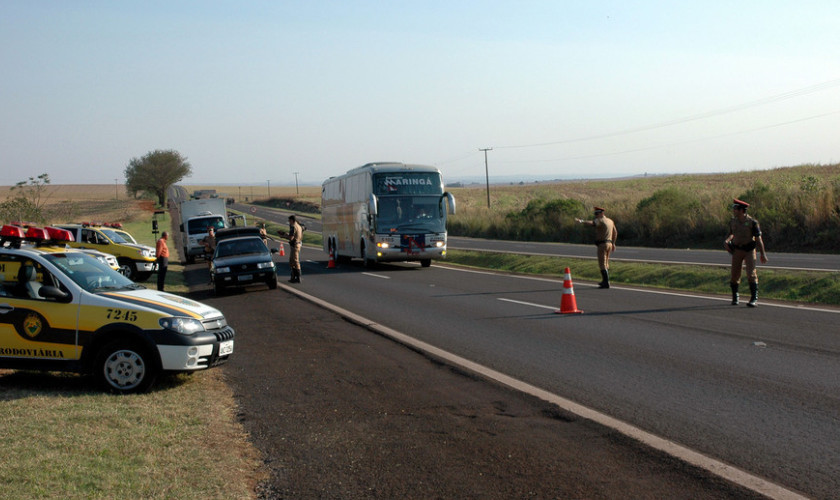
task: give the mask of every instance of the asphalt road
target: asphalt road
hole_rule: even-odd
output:
[[[594,259],[596,254],[592,245],[544,242],[524,242],[448,236],[448,245],[450,249],[511,253],[523,255],[546,255],[550,256]],[[721,248],[717,250],[677,249],[634,247],[622,246],[620,240],[616,251],[611,258],[615,261],[639,262],[723,266],[729,265],[729,256],[723,249],[723,240],[725,235],[721,234]],[[840,254],[811,254],[774,252],[772,248],[768,248],[769,263],[759,264],[760,268],[829,271],[840,271]],[[286,222],[288,212],[254,205],[242,204],[232,204],[233,209],[282,224]],[[308,231],[321,232],[320,219],[307,217],[305,214],[298,217],[306,224]]]
[[[614,430],[561,409],[551,403],[489,381],[376,333],[373,327],[344,320],[337,313],[295,295],[302,287],[269,290],[262,284],[216,296],[207,285],[207,269],[200,263],[187,266],[186,276],[191,285],[191,297],[219,308],[237,331],[236,348],[230,362],[223,367],[226,382],[232,387],[238,403],[236,413],[261,455],[268,477],[255,486],[258,498],[400,498],[404,499],[459,498],[505,499],[522,498],[660,499],[677,497],[697,499],[759,499],[758,494],[622,436]]]
[[[450,269],[440,266],[424,269],[412,264],[382,265],[372,271],[355,264],[328,270],[321,250],[305,249],[303,291],[434,346],[586,406],[770,480],[820,498],[831,498],[840,488],[840,436],[836,433],[840,408],[840,340],[837,334],[838,309],[812,309],[760,303],[759,308],[734,307],[721,298],[617,287],[603,291],[588,283],[576,283],[574,289],[581,315],[559,315],[563,282]]]

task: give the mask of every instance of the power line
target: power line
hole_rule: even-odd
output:
[[[538,147],[588,141],[630,134],[667,127],[730,113],[792,98],[810,94],[840,85],[840,78],[815,85],[738,105],[667,121],[655,124],[585,137],[541,143],[503,146],[496,146],[497,149],[508,149]]]

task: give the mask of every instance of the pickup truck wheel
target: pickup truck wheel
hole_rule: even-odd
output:
[[[145,392],[151,387],[160,371],[157,367],[148,349],[136,343],[124,341],[115,341],[105,346],[98,354],[95,369],[104,388],[111,392],[123,394]]]
[[[133,261],[124,258],[118,260],[120,272],[132,281],[136,281],[137,275],[136,267]]]

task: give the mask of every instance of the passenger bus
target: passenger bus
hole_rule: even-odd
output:
[[[389,162],[368,164],[349,170],[346,174],[328,179],[322,184],[322,230],[324,251],[333,254],[337,262],[348,262],[353,258],[361,258],[366,266],[385,261],[419,261],[423,267],[430,267],[432,259],[445,258],[447,242],[446,222],[447,214],[455,214],[455,201],[453,196],[444,190],[444,185],[440,171],[436,167]]]

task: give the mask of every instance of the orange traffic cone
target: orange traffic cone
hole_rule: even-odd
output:
[[[281,241],[279,244],[279,256],[285,256],[284,244]]]
[[[334,250],[330,249],[328,265],[327,267],[328,269],[332,269],[336,267],[336,264],[334,258]]]
[[[565,268],[564,285],[564,289],[562,297],[560,309],[554,312],[558,314],[579,314],[585,312],[577,309],[576,301],[574,293],[570,271],[571,270],[567,267]]]

